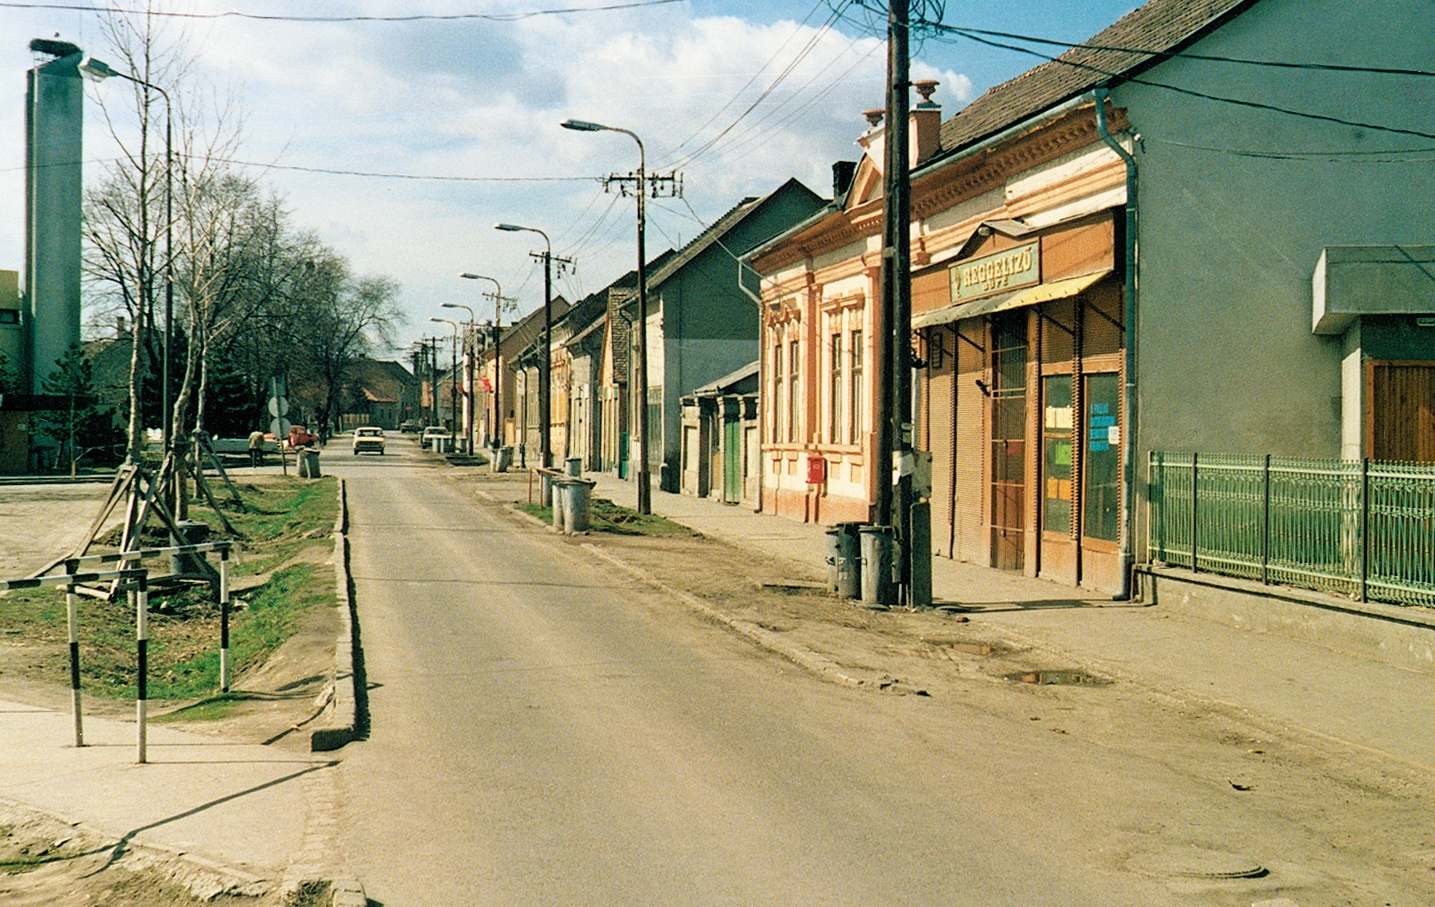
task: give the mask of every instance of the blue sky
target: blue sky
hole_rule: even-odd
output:
[[[625,135],[572,133],[557,125],[569,116],[625,127],[644,137],[650,170],[679,168],[686,198],[650,204],[649,255],[685,241],[744,195],[761,195],[794,175],[825,196],[833,160],[856,160],[863,108],[881,106],[885,53],[878,36],[863,27],[869,16],[855,7],[824,30],[832,8],[826,0],[691,0],[639,9],[527,18],[517,22],[283,23],[221,19],[172,24],[195,61],[185,84],[212,96],[228,97],[244,118],[238,160],[298,167],[487,178],[557,178],[542,182],[449,182],[399,180],[251,168],[251,172],[284,198],[294,220],[348,256],[359,273],[384,273],[399,281],[408,321],[404,342],[444,326],[427,323],[443,302],[461,302],[487,312],[480,283],[457,279],[460,270],[496,276],[525,313],[541,303],[542,280],[527,256],[538,237],[493,231],[499,220],[545,229],[557,253],[577,258],[577,268],[556,285],[570,297],[598,290],[635,263],[633,201],[605,194],[596,177],[636,166],[636,148]],[[22,268],[24,72],[35,63],[26,46],[31,38],[61,35],[105,60],[107,49],[94,13],[0,8],[0,188],[0,268]],[[1009,0],[1003,3],[946,5],[944,23],[1080,41],[1139,5],[1135,0]],[[324,15],[483,14],[598,4],[601,0],[357,0],[305,3],[270,0],[175,0],[156,9]],[[1034,65],[1037,59],[964,42],[927,40],[915,49],[914,76],[940,79],[936,98],[949,116],[981,91]],[[120,99],[114,79],[89,89],[86,160],[110,158],[116,152],[96,113],[96,103]],[[793,71],[749,115],[739,115],[790,64]],[[729,133],[694,157],[690,156],[736,120]]]

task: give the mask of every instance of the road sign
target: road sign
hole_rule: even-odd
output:
[[[277,418],[287,416],[289,409],[289,404],[286,397],[280,396],[276,397],[270,397],[268,401],[268,411],[270,415]]]
[[[270,432],[274,435],[276,439],[281,441],[288,436],[292,424],[285,418],[281,416],[271,420],[270,427]]]

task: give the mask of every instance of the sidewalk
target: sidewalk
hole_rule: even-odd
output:
[[[933,593],[938,602],[961,604],[968,619],[998,625],[1038,646],[1064,654],[1079,665],[1176,693],[1235,706],[1287,725],[1391,756],[1435,773],[1435,675],[1404,669],[1265,633],[1241,630],[1156,607],[1141,607],[1088,596],[1086,591],[935,557],[933,567]],[[820,576],[825,570],[825,527],[752,512],[748,508],[652,490],[652,511],[712,537],[794,561]],[[636,485],[609,475],[587,474],[597,482],[595,494],[630,508],[636,505]]]
[[[118,842],[113,859],[138,846],[156,848],[172,856],[183,854],[194,864],[239,891],[260,882],[263,890],[275,888],[293,862],[303,854],[309,809],[306,786],[328,782],[328,759],[257,745],[241,745],[149,723],[146,764],[137,764],[134,722],[85,717],[85,747],[75,748],[71,714],[0,700],[0,798],[76,823]]]

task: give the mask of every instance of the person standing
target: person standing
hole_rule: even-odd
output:
[[[248,440],[248,446],[252,468],[263,466],[265,437],[263,432],[257,429],[250,433]]]

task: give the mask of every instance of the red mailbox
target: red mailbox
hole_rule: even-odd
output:
[[[824,456],[809,455],[807,462],[807,485],[824,485],[826,480],[827,462]]]

